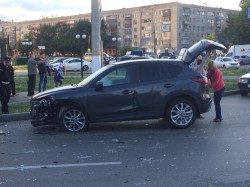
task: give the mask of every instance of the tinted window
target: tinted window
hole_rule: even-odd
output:
[[[181,67],[173,64],[164,64],[163,67],[164,65],[164,69],[166,69],[169,73],[171,77],[171,78],[175,78],[181,73],[182,69]]]
[[[135,66],[127,66],[125,67],[119,68],[112,71],[106,75],[100,80],[103,84],[103,86],[112,86],[116,85],[132,83],[134,79],[135,73]]]
[[[167,79],[174,78],[180,74],[181,68],[175,65],[169,64],[159,64],[155,63],[157,64],[142,64],[140,65],[139,74],[139,81],[142,82],[154,81],[158,80],[162,80]]]

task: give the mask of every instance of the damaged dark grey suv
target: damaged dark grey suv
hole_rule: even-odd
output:
[[[225,47],[213,41],[203,40],[185,51],[181,60],[157,60],[153,59],[147,60],[127,61],[106,66],[91,75],[78,84],[57,88],[40,93],[34,96],[31,100],[31,113],[32,119],[31,124],[35,127],[53,123],[58,125],[67,130],[72,132],[83,131],[88,127],[89,123],[96,122],[103,122],[150,119],[165,118],[167,123],[177,128],[185,128],[191,126],[198,115],[209,111],[211,106],[211,99],[207,87],[207,80],[187,66],[193,59],[207,49],[222,49]]]

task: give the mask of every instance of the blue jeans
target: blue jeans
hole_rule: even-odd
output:
[[[216,119],[222,119],[221,109],[220,102],[222,98],[222,96],[225,90],[225,87],[222,88],[222,89],[216,92],[214,92],[214,99],[215,109],[216,115]]]
[[[47,74],[45,73],[43,74],[39,74],[40,78],[38,87],[38,91],[40,94],[42,85],[43,83],[43,91],[47,90],[46,89],[47,81]]]

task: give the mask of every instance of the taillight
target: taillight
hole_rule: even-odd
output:
[[[208,81],[206,77],[200,76],[194,76],[196,77],[192,77],[192,80],[199,83],[204,84],[208,84]]]

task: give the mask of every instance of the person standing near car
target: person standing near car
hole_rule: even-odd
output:
[[[10,62],[9,68],[10,66],[12,76],[11,77],[11,82],[10,80],[11,88],[11,94],[12,92],[11,96],[13,97],[19,94],[16,93],[15,84],[14,73],[15,69],[13,67],[11,63]]]
[[[32,52],[31,52],[29,57],[28,64],[28,82],[27,80],[28,86],[28,94],[26,95],[31,96],[35,95],[34,94],[35,87],[36,83],[37,67],[37,65],[43,63],[43,61],[39,60],[35,60],[35,54]]]
[[[206,73],[207,73],[204,67],[205,65],[205,63],[206,59],[203,59],[201,55],[197,56],[195,60],[189,65],[190,68],[199,73],[204,77],[206,77]]]
[[[13,75],[12,70],[10,67],[11,58],[10,57],[6,57],[3,59],[3,63],[0,64],[0,95],[1,105],[2,114],[7,114],[9,113],[8,104],[10,98],[11,90],[11,80]]]
[[[208,69],[207,78],[210,80],[208,86],[214,90],[214,100],[216,116],[214,120],[212,121],[216,122],[220,122],[223,120],[221,112],[221,107],[220,102],[222,98],[222,96],[225,90],[225,84],[223,80],[223,76],[221,71],[216,66],[214,62],[215,61],[210,61],[208,65]]]
[[[47,71],[46,64],[46,60],[45,56],[46,57],[44,52],[41,52],[40,55],[40,60],[41,60],[44,62],[38,65],[39,76],[40,80],[39,78],[38,92],[39,94],[42,90],[44,91],[46,90],[47,80]],[[43,85],[43,89],[42,87]]]

